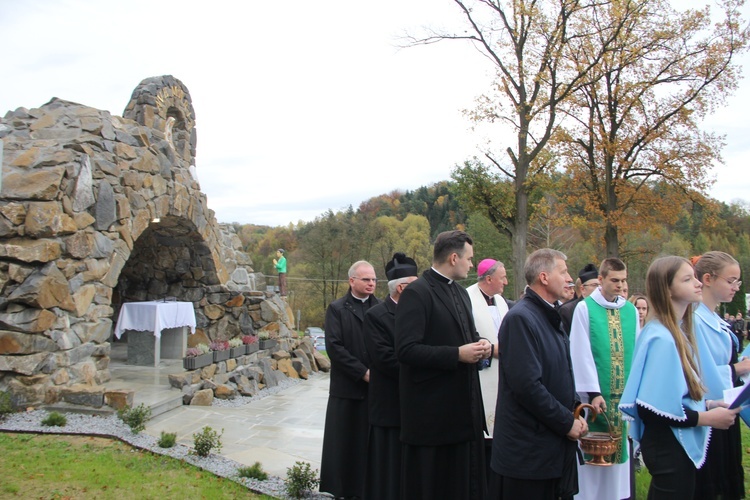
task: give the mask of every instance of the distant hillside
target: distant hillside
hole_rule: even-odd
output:
[[[359,213],[367,218],[375,218],[381,216],[391,216],[401,220],[410,214],[424,216],[429,221],[431,237],[435,237],[440,232],[453,229],[458,225],[465,225],[468,215],[461,208],[451,190],[455,183],[448,181],[442,181],[429,186],[424,186],[412,191],[405,191],[395,190],[387,194],[383,194],[362,202],[358,208]]]

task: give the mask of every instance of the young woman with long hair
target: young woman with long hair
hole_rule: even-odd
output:
[[[649,267],[646,278],[646,292],[651,306],[650,319],[637,340],[630,373],[619,407],[627,420],[631,420],[630,435],[640,446],[644,462],[652,476],[648,499],[691,499],[694,495],[696,471],[704,462],[710,434],[710,427],[725,429],[734,423],[738,410],[729,410],[720,403],[705,400],[705,389],[701,379],[700,358],[708,355],[704,343],[697,342],[693,330],[693,305],[702,301],[701,284],[695,277],[693,268],[688,260],[680,257],[670,256],[657,259]]]
[[[639,293],[635,293],[627,300],[632,303],[633,303],[638,313],[640,326],[641,330],[645,325],[646,319],[648,315],[649,310],[649,306],[648,299],[643,295]]]
[[[693,259],[696,277],[702,282],[702,301],[694,311],[695,335],[705,342],[710,355],[702,359],[704,371],[715,369],[718,375],[716,379],[706,379],[708,399],[721,399],[725,390],[742,384],[738,378],[750,371],[750,359],[738,360],[739,340],[730,327],[716,312],[719,304],[731,302],[741,284],[739,263],[731,256],[725,252],[712,251]],[[712,499],[733,500],[745,497],[740,424],[738,420],[729,429],[713,431],[707,453],[706,464],[697,472],[695,499]],[[718,384],[709,381],[718,380]]]

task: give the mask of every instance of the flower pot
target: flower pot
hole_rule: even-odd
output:
[[[270,349],[277,345],[277,341],[274,339],[264,339],[259,341],[260,347],[258,348],[263,349]]]
[[[183,358],[183,367],[187,370],[191,370],[198,369],[213,363],[213,356],[211,352],[192,357],[187,357]]]
[[[230,351],[228,350],[221,350],[219,351],[212,351],[213,353],[213,362],[215,363],[220,361],[224,361],[228,359],[229,359]]]
[[[245,347],[246,346],[242,345],[241,346],[235,347],[230,348],[230,357],[233,358],[237,358],[243,355],[245,355]]]
[[[245,344],[245,354],[248,355],[258,351],[260,346],[256,341],[255,343],[249,344]]]

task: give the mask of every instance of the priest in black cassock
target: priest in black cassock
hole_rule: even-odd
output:
[[[439,498],[483,500],[487,489],[483,433],[486,426],[477,363],[491,356],[491,343],[478,337],[474,324],[470,299],[465,289],[454,281],[467,278],[473,256],[472,239],[464,231],[447,231],[438,235],[434,246],[432,267],[403,291],[396,312],[396,351],[400,364],[400,388],[402,459],[401,497],[405,499],[428,499]]]
[[[349,291],[342,297],[332,302],[327,309],[324,323],[326,350],[331,362],[329,395],[324,432],[319,491],[331,493],[335,498],[363,498],[369,427],[368,408],[369,360],[363,339],[363,325],[365,312],[380,302],[374,295],[377,279],[372,265],[365,261],[357,261],[349,269]]]
[[[393,257],[387,264],[385,269],[388,282],[389,296],[366,312],[364,326],[364,337],[370,360],[369,414],[370,428],[364,499],[369,500],[400,500],[401,455],[399,384],[399,365],[395,352],[395,316],[397,304],[404,289],[418,277],[418,269],[415,261],[402,253],[395,253]]]

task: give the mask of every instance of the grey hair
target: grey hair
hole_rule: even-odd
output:
[[[388,285],[389,295],[393,295],[396,291],[398,285],[404,283],[406,283],[409,278],[410,277],[403,277],[401,278],[397,278],[393,280],[388,281]]]
[[[374,270],[374,266],[368,262],[364,260],[360,260],[351,265],[351,266],[348,271],[348,277],[350,278],[355,277],[356,273],[359,267],[366,266],[373,268]]]
[[[527,257],[524,267],[524,274],[527,284],[531,285],[538,282],[540,272],[550,272],[554,269],[556,259],[567,260],[567,256],[562,252],[548,248],[543,248],[535,251]]]
[[[500,268],[504,268],[505,267],[503,263],[499,261],[498,261],[492,266],[483,274],[478,277],[478,281],[485,281],[486,277],[491,276]]]

